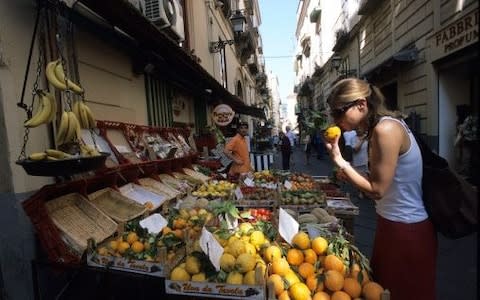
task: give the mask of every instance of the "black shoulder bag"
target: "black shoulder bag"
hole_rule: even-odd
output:
[[[478,201],[476,189],[453,171],[450,168],[447,161],[432,151],[428,145],[418,136],[414,132],[414,135],[421,152],[423,161],[423,177],[422,181],[423,195],[423,199],[426,210],[437,231],[446,237],[452,239],[457,239],[468,235],[477,231],[478,221]]]

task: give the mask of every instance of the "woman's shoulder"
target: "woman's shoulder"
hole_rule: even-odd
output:
[[[387,136],[391,137],[396,134],[400,134],[405,130],[401,120],[399,119],[389,117],[387,118],[382,118],[380,122],[379,121],[373,129],[373,130],[374,135],[381,136],[379,137],[385,136]]]

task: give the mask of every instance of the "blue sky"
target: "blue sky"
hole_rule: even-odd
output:
[[[295,54],[295,46],[296,12],[299,0],[259,0],[262,24],[260,26],[260,31],[262,38],[266,69],[271,71],[278,76],[279,84],[279,89],[282,102],[284,102],[289,94],[293,94],[293,88],[295,75],[293,69],[293,57]]]

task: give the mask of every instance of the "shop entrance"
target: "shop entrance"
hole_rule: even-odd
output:
[[[458,171],[462,168],[462,164],[460,155],[461,149],[454,146],[458,125],[462,123],[466,116],[470,114],[478,116],[479,106],[478,100],[479,98],[479,92],[477,84],[479,77],[479,72],[474,67],[476,63],[469,61],[465,61],[455,64],[450,64],[450,66],[443,68],[439,68],[438,77],[439,137],[439,154],[447,159],[449,163],[454,169]]]

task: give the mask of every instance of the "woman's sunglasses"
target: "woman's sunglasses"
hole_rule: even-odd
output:
[[[341,116],[347,112],[350,108],[358,104],[359,100],[354,100],[356,101],[352,101],[342,106],[337,108],[331,109],[331,116],[335,118],[337,118]]]

